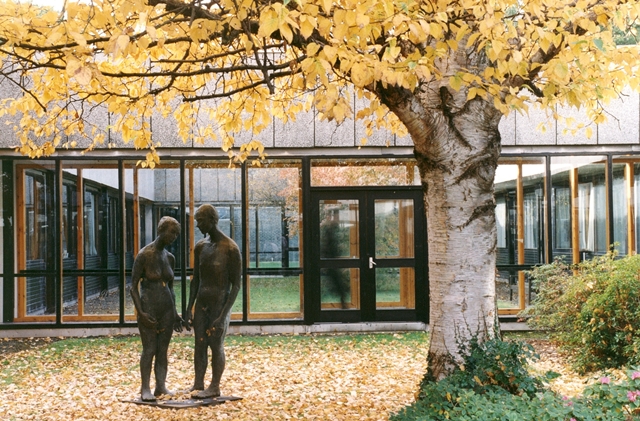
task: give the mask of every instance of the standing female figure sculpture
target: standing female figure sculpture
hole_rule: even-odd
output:
[[[158,223],[158,235],[155,240],[141,249],[136,258],[133,265],[131,294],[137,314],[138,326],[142,343],[142,351],[140,359],[141,387],[141,401],[154,401],[156,396],[173,394],[165,386],[168,364],[168,347],[174,330],[178,332],[182,331],[183,322],[176,309],[175,294],[173,290],[175,257],[165,248],[176,240],[180,233],[180,225],[174,218],[165,216]],[[155,390],[151,394],[150,383],[150,376],[154,358]]]

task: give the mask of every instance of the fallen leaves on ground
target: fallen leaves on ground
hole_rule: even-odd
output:
[[[138,338],[68,339],[37,348],[14,353],[0,360],[0,385],[3,395],[0,404],[1,420],[129,420],[286,420],[290,419],[319,420],[386,420],[391,413],[412,402],[419,382],[426,369],[427,335],[420,333],[402,335],[303,336],[266,340],[228,337],[226,349],[227,362],[222,384],[222,395],[240,396],[242,400],[215,406],[184,409],[164,409],[121,402],[139,397],[139,362],[140,342]],[[193,383],[192,355],[193,337],[176,336],[170,345],[167,386],[180,393],[173,399],[188,397],[185,392]],[[210,380],[210,369],[206,378]]]
[[[387,420],[390,414],[412,402],[419,383],[426,369],[428,338],[424,333],[391,334],[252,337],[228,337],[226,344],[227,365],[222,383],[223,395],[239,396],[244,399],[216,406],[182,409],[165,409],[122,402],[137,398],[140,385],[139,363],[140,341],[138,337],[125,337],[43,340],[25,340],[23,345],[11,347],[12,352],[0,357],[0,387],[3,393],[0,402],[0,417],[3,421],[112,420],[144,421],[221,420]],[[541,358],[532,363],[532,370],[540,374],[550,370],[560,373],[560,377],[551,382],[551,388],[562,395],[578,396],[587,384],[597,381],[599,375],[579,375],[571,370],[564,355],[548,340],[529,340]],[[193,380],[192,355],[194,337],[182,334],[174,337],[170,347],[167,386],[178,392],[172,399],[186,399]],[[24,351],[24,343],[32,347]],[[205,379],[210,380],[210,368]]]
[[[591,373],[582,375],[575,372],[571,367],[568,361],[569,355],[564,354],[558,350],[555,344],[549,340],[527,340],[535,349],[536,353],[540,355],[540,359],[531,363],[531,367],[533,372],[541,375],[549,371],[557,372],[560,376],[550,382],[549,387],[554,391],[564,396],[572,397],[580,395],[586,386],[597,382],[605,373]],[[626,377],[624,370],[609,370],[605,375],[612,375],[614,379],[625,379]]]

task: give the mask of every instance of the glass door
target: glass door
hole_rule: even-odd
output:
[[[425,318],[427,313],[425,255],[425,230],[423,220],[422,191],[412,188],[406,189],[398,188],[392,189],[372,188],[353,191],[326,189],[312,191],[313,214],[312,221],[314,230],[310,250],[312,270],[305,314],[313,321],[353,322],[362,321],[412,321]]]

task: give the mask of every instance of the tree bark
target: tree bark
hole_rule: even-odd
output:
[[[496,226],[495,221],[494,178],[500,151],[500,138],[498,127],[501,114],[493,105],[478,97],[468,102],[465,90],[455,91],[442,86],[427,86],[417,92],[392,95],[386,91],[387,104],[406,126],[414,142],[414,149],[423,187],[427,222],[430,305],[430,347],[428,357],[429,367],[425,378],[435,380],[445,378],[461,361],[460,346],[475,336],[481,341],[497,333],[497,317],[495,287]]]

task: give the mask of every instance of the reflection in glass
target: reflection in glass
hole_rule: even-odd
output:
[[[301,169],[298,161],[280,163],[276,166],[268,167],[253,167],[248,169],[249,223],[249,260],[251,268],[301,268],[299,242],[301,218],[300,213],[300,173]]]
[[[118,170],[115,165],[108,168],[97,168],[83,169],[80,173],[83,179],[84,192],[83,199],[84,270],[109,270],[114,274],[92,274],[83,277],[83,300],[82,315],[118,315],[120,307],[120,277],[118,273],[120,265],[120,248],[122,237],[121,229],[123,222],[120,212],[121,206],[119,189]],[[70,307],[67,311],[77,314],[74,308]],[[130,228],[128,235],[133,235]]]
[[[572,257],[571,242],[571,201],[570,178],[569,170],[564,169],[566,166],[560,167],[565,170],[553,173],[556,162],[560,158],[552,158],[552,180],[551,203],[552,241],[553,257],[564,256],[566,261],[571,262]]]
[[[300,239],[301,233],[301,160],[284,160],[275,162],[265,162],[263,167],[247,167],[248,227],[248,251],[247,260],[249,277],[247,287],[248,306],[247,310],[249,319],[271,318],[300,318],[302,310],[302,280],[300,275],[301,261]],[[241,207],[234,210],[239,219]]]
[[[298,313],[301,311],[300,300],[301,293],[300,288],[301,283],[299,275],[286,276],[282,275],[253,275],[249,277],[250,313]]]
[[[4,202],[4,194],[0,193],[0,235],[0,239],[4,239],[4,229],[5,217],[8,217],[9,213],[5,215]],[[0,192],[3,192],[5,191],[5,181],[6,175],[3,170],[3,164],[0,160]],[[0,274],[4,272],[4,258],[0,258]],[[0,288],[2,288],[3,282],[3,278],[0,278]],[[1,250],[4,250],[4,243],[0,247]],[[2,293],[0,293],[0,299],[2,299]]]
[[[359,270],[354,268],[324,268],[320,270],[321,290],[321,307],[323,310],[340,309],[348,309],[357,310],[360,308],[359,295]]]
[[[592,164],[581,166],[578,170],[578,197],[577,201],[580,256],[580,260],[591,259],[594,255],[607,253],[607,248],[606,202],[606,184],[605,163],[599,164]]]
[[[544,194],[545,172],[544,158],[534,158],[522,164],[523,203],[523,225],[524,261],[518,263],[523,264],[533,264],[545,262],[545,249],[543,241],[545,229],[545,203]]]
[[[390,308],[415,309],[415,273],[413,268],[406,268],[392,267],[390,268],[376,268],[375,272],[376,282],[376,308]]]
[[[358,204],[358,200],[321,200],[319,205],[320,215],[320,242],[321,246],[320,257],[324,259],[335,258],[359,258],[359,237]]]
[[[520,292],[524,290],[524,300],[525,306],[528,306],[535,297],[535,291],[532,283],[529,277],[522,271],[511,270],[509,271],[499,270],[496,275],[496,290],[498,309],[519,309],[521,300]],[[518,284],[523,281],[523,286]]]
[[[30,276],[26,278],[26,301],[25,306],[27,315],[55,314],[55,276],[53,272],[55,268],[54,243],[56,237],[54,234],[53,175],[52,171],[26,170],[24,176],[24,226],[26,254],[25,266],[20,269],[39,271],[49,271],[48,274]]]
[[[242,203],[241,184],[242,176],[240,168],[229,168],[228,161],[211,160],[207,161],[186,161],[185,186],[183,186],[185,193],[187,219],[184,223],[183,228],[187,234],[187,244],[189,249],[187,267],[192,269],[193,263],[193,250],[198,241],[203,240],[204,236],[197,227],[193,217],[196,210],[203,204],[211,204],[217,209],[219,218],[218,225],[223,232],[237,243],[244,257],[244,251],[242,239]],[[242,287],[232,308],[233,320],[242,319],[243,294]],[[165,209],[170,208],[171,202],[161,202]],[[163,190],[157,190],[156,195],[161,195]],[[189,290],[189,280],[187,280],[187,295]]]
[[[410,258],[414,257],[414,219],[413,200],[396,200],[390,199],[388,200],[375,200],[375,254],[376,258]]]
[[[633,205],[635,233],[635,250],[637,253],[640,249],[640,164],[636,163],[637,164],[633,164],[634,181],[633,196],[634,200]]]
[[[517,246],[517,221],[516,219],[518,202],[516,196],[518,177],[518,165],[516,165],[501,161],[496,171],[494,194],[496,203],[495,209],[497,238],[496,261],[498,265],[511,264],[516,264],[518,259]]]
[[[367,185],[374,186],[397,186],[420,185],[420,179],[415,159],[372,159],[365,161],[360,159],[328,160],[313,159],[311,165],[311,186],[363,186]]]
[[[496,173],[495,193],[496,203],[497,253],[497,264],[532,264],[544,262],[544,245],[541,240],[544,234],[544,193],[545,167],[543,158],[533,158],[526,160],[520,159],[514,160],[501,160]],[[518,182],[522,185],[521,193],[518,193]],[[517,212],[522,205],[522,214]],[[522,242],[524,250],[518,248]],[[522,198],[517,196],[522,193]],[[512,165],[512,161],[518,162]]]
[[[77,246],[78,232],[78,195],[76,183],[70,180],[63,181],[62,196],[62,206],[61,231],[63,266],[63,271],[77,269],[79,268],[78,261],[78,250]],[[77,306],[78,298],[78,277],[65,275],[63,278],[63,301],[64,305],[63,314],[68,315],[78,315],[79,313]]]
[[[613,214],[613,235],[612,244],[616,244],[616,248],[621,256],[628,254],[627,242],[628,230],[627,205],[627,193],[625,177],[625,164],[613,164],[613,184],[612,188]]]
[[[503,195],[495,197],[496,203],[495,211],[496,215],[497,246],[500,249],[506,249],[507,245],[507,238],[506,223],[507,219],[506,208],[506,199]]]
[[[545,202],[544,198],[546,166],[544,158],[506,158],[501,160],[497,170],[495,183],[497,244],[496,262],[498,267],[496,281],[496,286],[499,291],[502,309],[523,309],[526,304],[526,294],[530,286],[524,277],[524,273],[513,270],[505,270],[503,265],[530,265],[545,262],[545,247],[543,239],[545,234]]]

